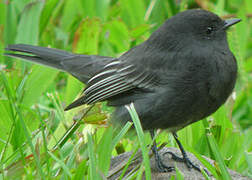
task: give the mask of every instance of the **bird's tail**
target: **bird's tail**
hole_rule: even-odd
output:
[[[71,74],[84,83],[87,83],[90,78],[92,77],[106,66],[106,64],[110,63],[114,58],[101,56],[91,55],[80,55],[71,53],[61,50],[50,48],[35,46],[23,44],[16,44],[14,45],[10,45],[4,50],[9,51],[3,55],[19,58],[55,68],[65,71]],[[81,97],[67,107],[66,110],[68,110],[81,105],[84,104],[83,97]]]
[[[5,49],[7,51],[11,51],[3,54],[11,57],[21,58],[25,60],[31,61],[48,66],[56,68],[61,70],[65,70],[61,63],[62,59],[66,58],[74,55],[71,53],[69,53],[65,51],[51,48],[42,47],[29,45],[23,44],[16,44],[12,45],[8,45]],[[19,53],[24,53],[22,54]]]
[[[107,64],[114,58],[108,57],[92,55],[82,55],[70,53],[65,51],[52,48],[41,47],[37,46],[22,44],[15,44],[13,45],[9,45],[4,49],[7,51],[4,55],[12,57],[21,58],[25,60],[30,61],[65,71],[71,74],[84,83],[86,83],[89,79],[103,68]]]

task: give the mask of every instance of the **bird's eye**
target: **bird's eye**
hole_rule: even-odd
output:
[[[208,27],[206,32],[207,34],[211,34],[213,31],[213,27]]]

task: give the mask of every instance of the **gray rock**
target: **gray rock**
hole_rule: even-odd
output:
[[[194,169],[188,169],[185,163],[181,162],[177,162],[170,158],[172,156],[166,153],[164,156],[164,153],[170,151],[174,153],[179,156],[181,156],[180,150],[176,148],[169,147],[163,147],[159,152],[161,156],[164,163],[169,166],[174,166],[178,168],[183,175],[185,180],[205,180],[204,176],[201,173]],[[115,180],[119,178],[132,153],[130,152],[126,152],[124,153],[119,155],[111,159],[111,165],[108,177],[106,177],[110,180]],[[158,172],[155,165],[155,159],[152,153],[150,153],[151,159],[150,158],[151,164],[151,173],[152,180],[166,180],[171,178],[171,176],[175,176],[176,178],[176,173],[175,171],[171,172],[163,173]],[[133,174],[140,166],[142,161],[141,152],[142,151],[138,151],[134,157],[134,159],[129,166],[123,177],[125,177],[122,179],[128,179],[132,173]],[[228,170],[233,180],[249,180],[249,178],[242,175],[230,169]],[[189,157],[191,161],[200,166],[203,167],[203,166],[197,158],[192,154],[187,152],[188,156]],[[214,161],[206,157],[203,157],[213,165]],[[210,178],[212,179],[216,179],[211,175]],[[145,179],[144,173],[143,175],[143,179]]]

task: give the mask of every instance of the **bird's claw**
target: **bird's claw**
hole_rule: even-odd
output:
[[[156,161],[157,164],[156,165],[159,172],[170,172],[176,169],[174,167],[165,165],[161,160]]]
[[[181,162],[185,162],[184,158],[182,158],[178,156],[174,153],[170,151],[166,152],[162,155],[170,154],[172,157],[171,157],[174,161]]]
[[[183,162],[187,165],[188,169],[192,169],[193,168],[198,171],[201,172],[201,170],[199,166],[191,162],[191,161],[188,157],[182,158],[184,157],[179,157],[179,156],[172,152],[168,151],[169,152],[165,152],[164,155],[166,154],[170,154],[172,156],[171,158],[175,161],[179,162]],[[210,174],[205,168],[203,170],[208,174],[206,175],[210,176]]]

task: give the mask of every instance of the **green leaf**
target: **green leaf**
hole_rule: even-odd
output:
[[[111,43],[116,50],[116,52],[123,52],[128,50],[130,45],[130,39],[129,32],[127,27],[122,21],[114,20],[110,22],[109,22],[104,25],[103,32],[104,41]]]
[[[54,10],[59,3],[59,1],[57,0],[48,0],[50,1],[45,1],[45,4],[43,9],[42,10],[41,16],[40,18],[39,29],[40,35],[42,34],[45,29],[47,25],[50,21],[51,16]]]
[[[16,43],[24,43],[31,44],[35,45],[38,44],[39,30],[39,21],[43,5],[42,1],[38,1],[30,3],[24,8],[24,9],[21,15],[20,20],[18,26],[16,41]]]
[[[84,160],[78,165],[78,167],[73,178],[73,180],[78,180],[83,179],[83,177],[87,169],[87,162],[88,161]]]
[[[66,104],[70,104],[75,99],[76,99],[77,96],[83,88],[83,84],[80,81],[73,77],[69,75],[67,79],[66,92],[64,98],[64,99],[66,103]]]
[[[56,70],[38,65],[36,65],[32,68],[32,72],[29,76],[26,82],[25,87],[25,93],[23,99],[23,105],[29,107],[39,100],[39,99],[42,94],[49,86],[54,80],[58,72]]]
[[[120,2],[122,10],[122,17],[123,21],[130,25],[131,28],[133,28],[140,24],[144,24],[144,18],[146,9],[145,5],[143,1],[129,0],[121,0]]]
[[[81,5],[81,1],[79,0],[75,0],[77,1],[64,1],[64,6],[62,11],[64,12],[60,13],[62,15],[61,22],[61,30],[62,28],[65,32],[69,32],[72,25],[72,24],[75,20],[78,15],[78,13],[82,13]]]
[[[101,24],[99,19],[91,19],[87,18],[81,23],[76,32],[74,38],[73,47],[73,51],[77,53],[90,54],[96,54],[98,53],[98,49],[99,37],[101,28]]]
[[[111,0],[95,0],[96,2],[96,16],[100,17],[103,21],[107,19],[109,9],[109,5]],[[90,1],[88,0],[87,1],[90,3]]]

